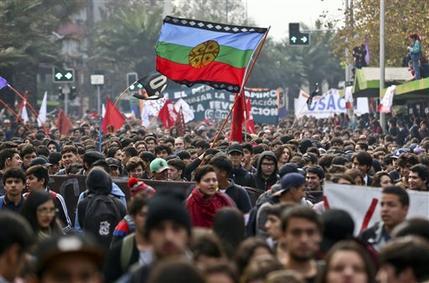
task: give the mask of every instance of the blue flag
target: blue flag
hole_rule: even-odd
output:
[[[8,84],[7,80],[0,76],[0,89],[2,89],[8,85]]]

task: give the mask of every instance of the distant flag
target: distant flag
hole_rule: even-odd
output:
[[[108,126],[112,126],[115,131],[120,129],[123,125],[125,122],[125,118],[121,112],[116,108],[112,101],[108,98],[106,100],[106,111],[102,121],[101,128],[104,134],[108,132]]]
[[[162,123],[164,128],[168,129],[174,126],[177,118],[177,113],[175,110],[171,100],[167,99],[164,104],[164,105],[159,112],[158,117]]]
[[[241,92],[235,96],[235,103],[234,101],[235,106],[233,107],[232,118],[230,136],[230,141],[236,141],[240,143],[243,141],[243,137],[242,130],[243,124],[245,121],[245,96],[243,91]]]
[[[246,98],[245,120],[246,122],[246,129],[249,134],[254,134],[256,133],[255,128],[255,124],[252,113],[251,112],[252,107],[250,98]]]
[[[2,89],[7,86],[8,86],[8,84],[7,80],[0,76],[0,89]]]
[[[392,109],[393,103],[393,98],[395,94],[396,90],[396,86],[394,85],[392,85],[388,87],[385,94],[381,100],[378,111],[381,113],[390,113]]]
[[[104,102],[102,105],[101,118],[104,118],[106,112],[106,108]]]
[[[366,63],[366,65],[369,65],[370,61],[370,52],[368,42],[368,38],[366,38],[365,41],[365,51],[366,51],[364,59]]]
[[[345,89],[345,97],[344,95],[345,101],[345,105],[346,109],[353,109],[353,95],[352,91],[353,87],[351,86],[347,86]]]
[[[156,70],[174,81],[190,86],[199,83],[207,84],[217,89],[224,89],[231,92],[238,92],[243,82],[247,67],[255,51],[268,30],[264,28],[236,26],[168,16],[164,19],[156,49]]]
[[[40,127],[46,122],[47,118],[47,91],[45,91],[43,99],[39,112],[37,119],[38,125]]]
[[[25,100],[22,104],[21,113],[21,118],[24,123],[27,123],[29,120],[29,118],[26,106],[26,102]]]
[[[183,110],[181,107],[177,113],[177,118],[175,122],[175,126],[177,131],[177,135],[182,136],[184,136],[186,132],[184,115]]]
[[[72,122],[71,121],[65,112],[61,109],[60,109],[57,116],[56,125],[59,132],[61,136],[67,136],[72,128],[73,128]]]
[[[181,98],[175,103],[174,107],[176,111],[177,112],[181,111],[183,116],[184,122],[185,123],[187,123],[191,121],[195,118],[193,109],[190,106],[186,101]]]

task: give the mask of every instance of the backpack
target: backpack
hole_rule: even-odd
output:
[[[110,195],[92,194],[87,195],[88,203],[86,207],[82,229],[94,235],[99,242],[108,248],[111,241],[113,232],[116,226],[122,218],[120,210],[120,203]]]
[[[133,233],[128,235],[122,240],[121,247],[121,252],[120,256],[121,270],[125,273],[128,269],[129,264],[132,256],[134,245],[135,233]]]

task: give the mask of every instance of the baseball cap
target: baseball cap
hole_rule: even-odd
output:
[[[166,161],[167,160],[165,160],[161,158],[155,158],[150,164],[150,171],[153,173],[160,173],[165,170],[169,169],[169,167]]]
[[[44,156],[40,156],[35,158],[31,161],[30,166],[39,165],[48,166],[52,165]]]
[[[287,174],[281,178],[279,186],[273,186],[273,196],[279,196],[283,193],[287,191],[292,187],[297,187],[301,186],[305,184],[305,179],[303,175],[299,173],[289,173]]]
[[[101,249],[90,235],[83,235],[73,234],[71,235],[61,235],[52,237],[40,243],[36,251],[36,271],[39,276],[53,264],[54,264],[56,260],[66,255],[73,254],[85,256],[92,261],[100,268],[102,267],[104,254],[102,249]]]
[[[239,144],[231,144],[233,145],[229,146],[228,150],[228,154],[229,154],[233,152],[237,152],[241,154],[243,154],[243,147]]]

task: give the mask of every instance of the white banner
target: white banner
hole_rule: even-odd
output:
[[[300,118],[304,116],[309,116],[314,117],[318,119],[322,119],[331,117],[336,114],[347,113],[345,97],[340,97],[338,89],[331,89],[327,91],[327,92],[320,96],[313,97],[311,105],[307,106],[308,94],[300,90],[299,97],[295,101],[295,117]],[[364,107],[362,103],[357,105],[355,112],[360,113],[368,113],[368,106]]]
[[[355,234],[359,233],[361,229],[369,227],[379,220],[380,222],[380,208],[381,188],[377,188],[362,186],[341,185],[330,183],[326,183],[324,187],[324,194],[330,208],[336,208],[345,210],[351,215],[355,222]],[[428,218],[429,216],[429,192],[412,191],[408,190],[408,192],[410,199],[410,205],[408,213],[408,218],[418,216]]]

